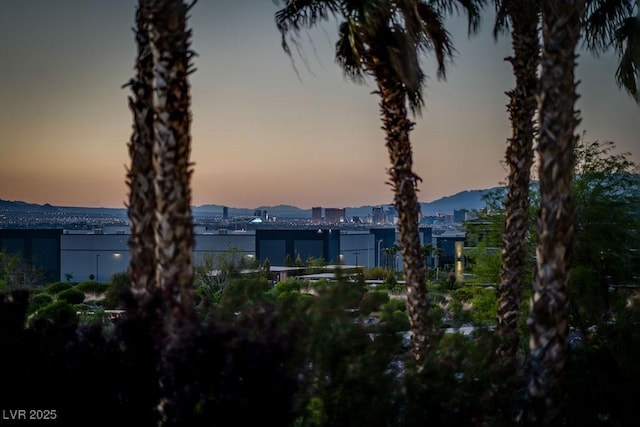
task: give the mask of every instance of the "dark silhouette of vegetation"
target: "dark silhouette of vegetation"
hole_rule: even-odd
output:
[[[46,290],[49,294],[54,295],[71,288],[73,286],[69,283],[65,282],[53,282],[55,283],[51,283],[46,286]]]
[[[496,316],[496,291],[458,283],[452,291],[445,282],[429,285],[433,300],[431,323],[439,326],[441,333],[433,337],[433,350],[419,371],[405,337],[410,328],[404,300],[361,283],[348,282],[345,278],[311,285],[294,278],[272,286],[257,275],[230,279],[219,302],[208,312],[199,314],[191,342],[182,349],[171,372],[173,385],[189,388],[193,400],[182,401],[174,420],[188,426],[272,424],[282,426],[413,426],[428,425],[509,426],[523,401],[525,382],[502,365],[491,362],[499,340],[485,324]],[[157,372],[158,353],[151,332],[153,324],[127,305],[123,316],[111,322],[84,322],[70,303],[57,300],[34,312],[29,305],[52,295],[34,290],[16,290],[0,295],[0,335],[10,368],[3,371],[0,400],[9,407],[39,407],[56,409],[59,419],[49,425],[76,425],[90,419],[93,426],[112,425],[126,419],[141,427],[158,424],[157,401],[161,396],[158,380],[168,374]],[[611,319],[598,318],[582,339],[569,346],[566,384],[559,421],[567,425],[592,425],[606,421],[605,425],[631,425],[640,372],[634,357],[640,350],[640,298],[635,290],[620,289],[610,295]],[[476,325],[471,335],[444,333],[444,326]],[[444,312],[453,312],[453,320],[444,324]],[[135,304],[134,298],[124,298],[125,304]]]
[[[73,288],[62,291],[57,296],[58,300],[64,301],[72,305],[81,304],[85,299],[85,295],[83,291]]]
[[[103,306],[114,309],[120,308],[124,308],[131,305],[131,299],[133,298],[131,289],[132,285],[127,273],[116,273],[111,277],[108,288],[106,290],[103,295]]]
[[[619,307],[613,308],[610,298],[622,298],[615,295],[622,292],[625,286],[637,286],[637,261],[636,250],[640,245],[640,237],[637,233],[640,218],[637,212],[640,184],[637,166],[629,158],[628,153],[616,154],[614,142],[589,142],[581,139],[573,149],[576,162],[573,175],[573,198],[575,202],[575,239],[573,265],[569,279],[568,336],[568,345],[573,341],[590,339],[594,330],[609,329],[609,322],[615,321]],[[487,215],[480,219],[487,224],[481,230],[470,227],[472,240],[479,242],[476,250],[466,252],[471,258],[471,270],[478,275],[481,282],[495,283],[500,263],[500,248],[496,243],[504,225],[503,194],[497,193],[489,197]],[[522,314],[529,309],[530,290],[525,289],[518,327],[519,341],[519,359],[524,360],[529,335]],[[539,203],[534,185],[530,192],[531,204],[528,223],[528,238],[534,241],[536,235],[534,213]],[[525,273],[525,277],[532,277],[532,272],[530,268]],[[533,260],[535,253],[529,252],[528,257]],[[576,379],[568,379],[569,384]],[[558,403],[559,408],[566,403]],[[597,345],[604,345],[603,340]]]
[[[85,281],[77,284],[74,288],[85,293],[103,294],[110,286],[106,283],[100,283],[92,281]],[[115,280],[112,276],[111,281]]]
[[[30,314],[36,311],[41,308],[46,306],[53,302],[53,297],[45,293],[33,293],[30,298],[28,310],[29,315]]]

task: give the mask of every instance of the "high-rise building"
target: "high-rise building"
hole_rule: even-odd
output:
[[[315,223],[321,223],[322,221],[322,207],[312,207],[312,222]]]
[[[377,206],[372,208],[372,217],[373,224],[384,224],[385,222],[385,216],[383,207]]]
[[[325,222],[333,224],[342,223],[346,221],[345,208],[325,208]]]
[[[457,210],[454,209],[453,218],[454,223],[458,223],[460,224],[464,223],[467,219],[467,213],[468,213],[467,209],[463,209]]]
[[[398,223],[397,222],[398,214],[396,209],[394,205],[390,205],[387,207],[386,216],[386,222],[392,224]]]

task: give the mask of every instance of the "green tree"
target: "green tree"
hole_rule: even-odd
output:
[[[503,258],[498,247],[487,246],[487,242],[481,242],[476,246],[465,251],[469,261],[470,267],[476,281],[483,283],[496,284],[500,283],[500,274],[502,270],[503,262]]]
[[[359,304],[360,313],[363,315],[368,315],[375,311],[378,311],[382,305],[389,301],[389,297],[388,292],[382,291],[367,291],[363,296]]]
[[[295,307],[298,311],[295,316],[296,328],[303,327],[303,332],[299,337],[297,349],[303,349],[305,369],[301,370],[304,385],[298,396],[303,410],[297,425],[314,425],[317,421],[324,425],[402,425],[397,415],[399,394],[394,391],[398,372],[393,367],[392,360],[398,353],[400,335],[390,331],[377,334],[375,339],[353,319],[352,308],[358,294],[351,289],[353,284],[340,279],[319,289],[317,295],[309,302],[307,296],[299,295],[299,305],[289,304],[281,308],[288,309],[280,315],[289,317],[288,311]],[[404,332],[408,326],[405,303],[398,300],[399,310],[403,310]]]
[[[483,196],[484,207],[476,220],[465,223],[466,242],[469,247],[465,252],[472,273],[476,273],[477,268],[484,268],[478,260],[485,255],[493,256],[497,253],[499,260],[497,270],[488,269],[484,271],[491,271],[490,275],[482,277],[481,281],[498,285],[501,271],[504,239],[505,221],[506,216],[505,211],[506,195],[509,188],[505,186],[496,188]],[[536,191],[531,185],[528,190],[529,206],[529,211],[527,219],[528,234],[524,238],[529,241],[533,240],[536,199]],[[532,245],[526,245],[529,251],[527,255],[530,261],[534,253]],[[525,263],[526,267],[531,263]]]
[[[259,306],[266,300],[267,296],[266,291],[270,288],[266,279],[246,278],[235,278],[230,280],[222,293],[222,297],[220,303],[221,307],[220,316],[222,320],[229,322],[235,321],[236,317],[242,315],[243,311]]]
[[[284,259],[284,266],[289,267],[293,267],[294,265],[294,263],[290,254],[287,253]]]
[[[198,300],[198,304],[201,314],[206,314],[214,305],[219,303],[224,289],[230,280],[239,277],[241,268],[257,268],[257,263],[255,260],[251,261],[247,261],[247,257],[243,256],[240,248],[229,245],[225,251],[215,254],[206,254],[194,265],[194,286]]]
[[[326,266],[326,260],[322,257],[308,257],[306,261],[306,266],[309,267],[319,267]]]
[[[211,254],[205,254],[194,266],[194,285],[196,294],[199,300],[198,305],[201,312],[204,308],[205,313],[215,303],[219,302],[220,297],[226,283],[229,271],[226,266],[221,264],[227,260],[221,255],[216,256]]]
[[[573,175],[573,198],[575,202],[575,236],[573,265],[587,269],[600,278],[603,292],[608,286],[603,283],[630,283],[638,272],[634,260],[634,248],[639,246],[637,207],[639,203],[640,190],[638,166],[630,158],[630,153],[619,153],[614,142],[588,141],[583,135],[574,148],[575,164]],[[481,228],[469,223],[466,230],[468,240],[476,243],[477,248],[467,249],[472,271],[486,281],[486,276],[481,271],[493,276],[497,273],[486,252],[496,253],[494,248],[499,248],[505,220],[505,201],[503,187],[485,197],[486,213],[478,219],[484,224]],[[534,182],[529,191],[530,205],[526,240],[533,241],[536,235],[535,218],[539,195]],[[532,275],[531,267],[525,264],[525,278]],[[530,247],[526,258],[533,259],[536,253]]]
[[[576,166],[574,176],[574,183],[576,206],[576,237],[574,251],[574,265],[588,269],[600,285],[603,311],[608,310],[609,287],[614,284],[629,283],[639,271],[633,260],[633,250],[640,246],[638,206],[640,206],[640,177],[637,165],[629,159],[630,153],[617,153],[615,143],[609,141],[602,143],[598,141],[588,142],[583,138],[576,147]]]
[[[629,153],[617,153],[613,142],[588,142],[582,137],[574,147],[575,165],[573,172],[572,196],[575,203],[574,227],[575,233],[573,265],[570,279],[571,316],[569,320],[576,326],[583,328],[591,326],[596,322],[606,320],[610,283],[632,283],[637,272],[633,248],[639,247],[637,207],[640,203],[640,190],[638,168],[629,158]],[[467,224],[467,232],[470,240],[480,242],[475,249],[465,251],[469,257],[472,271],[482,280],[489,280],[496,277],[499,271],[501,253],[493,248],[499,248],[504,225],[504,188],[485,198],[487,206],[480,220],[482,225]],[[529,192],[530,202],[527,239],[533,242],[536,238],[536,215],[539,193],[536,185],[532,185]],[[525,264],[525,277],[533,277],[532,265]],[[535,253],[529,248],[526,259],[534,259]],[[522,320],[518,329],[522,330]]]
[[[389,249],[389,253],[391,265],[391,270],[393,275],[396,276],[398,267],[397,264],[397,255],[400,250],[401,250],[400,246],[396,243],[394,243]]]
[[[117,273],[112,275],[109,282],[106,290],[104,293],[103,305],[107,308],[116,309],[124,309],[132,305],[132,284],[128,274],[126,273]]]
[[[420,53],[434,52],[438,65],[438,77],[445,77],[446,61],[453,51],[451,40],[444,26],[444,14],[460,6],[469,13],[469,30],[475,30],[478,23],[481,1],[450,2],[404,1],[352,1],[336,0],[322,1],[286,0],[283,8],[276,13],[276,23],[281,33],[284,51],[291,54],[286,37],[292,32],[297,35],[303,27],[311,27],[333,16],[342,20],[336,45],[336,59],[348,77],[356,82],[364,82],[366,77],[372,77],[376,85],[376,93],[380,98],[380,112],[391,164],[388,172],[394,195],[394,203],[399,215],[398,224],[407,290],[407,304],[411,323],[413,354],[418,361],[423,360],[427,351],[430,325],[428,314],[429,303],[426,288],[426,270],[421,254],[418,228],[419,208],[417,197],[417,184],[420,179],[413,170],[412,150],[409,136],[414,124],[409,118],[408,106],[413,113],[419,113],[423,104],[422,89],[426,77],[420,66]]]
[[[433,245],[431,244],[422,244],[421,247],[421,254],[425,263],[426,268],[428,269],[428,265],[426,263],[428,259],[428,257],[432,255],[433,251]]]
[[[444,254],[444,250],[440,247],[436,247],[433,251],[434,257],[435,269],[435,273],[434,278],[436,281],[439,280],[440,256],[441,258]]]
[[[25,260],[18,254],[6,253],[0,250],[0,290],[10,288],[14,289],[23,287],[28,288],[38,287],[44,285],[44,272]]]
[[[390,248],[383,248],[382,251],[384,254],[384,267],[387,271],[389,268],[389,260]]]
[[[17,266],[20,261],[20,257],[16,254],[11,255],[4,252],[0,251],[0,290],[6,290],[9,286],[12,281],[12,278]]]

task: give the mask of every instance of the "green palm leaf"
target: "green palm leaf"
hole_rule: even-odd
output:
[[[636,17],[632,17],[625,20],[615,33],[614,45],[620,57],[620,59],[615,76],[618,87],[623,88],[632,96],[635,101],[640,103],[640,94],[638,91],[638,82],[640,75],[640,18]]]

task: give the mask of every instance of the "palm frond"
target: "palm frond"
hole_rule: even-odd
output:
[[[446,78],[446,66],[454,51],[451,37],[444,24],[444,18],[447,13],[466,13],[469,18],[469,33],[477,31],[480,20],[480,12],[487,0],[293,0],[274,0],[285,6],[276,13],[276,24],[282,36],[282,47],[288,55],[292,56],[290,44],[296,42],[303,28],[309,28],[332,17],[345,19],[339,27],[335,58],[347,77],[362,84],[366,74],[372,71],[372,58],[388,64],[405,89],[413,113],[419,113],[423,101],[421,93],[425,77],[419,63],[420,53],[433,54],[437,62],[437,78]]]
[[[362,83],[364,80],[363,68],[364,69],[362,54],[365,50],[365,44],[358,29],[357,23],[352,19],[348,19],[339,26],[339,37],[336,43],[336,60],[343,70],[346,76],[357,83]]]
[[[378,16],[380,15],[389,9],[389,0],[342,0],[342,11],[345,16],[350,16],[355,18],[362,22],[368,22],[372,16]]]
[[[423,36],[420,45],[423,50],[427,52],[432,51],[436,58],[438,65],[438,77],[442,78],[446,78],[446,58],[452,56],[454,52],[453,44],[449,33],[445,28],[442,15],[435,9],[429,5],[423,2],[419,2],[417,7],[418,15],[424,29]]]
[[[620,56],[620,60],[616,72],[615,77],[618,87],[623,88],[628,92],[637,103],[640,103],[640,94],[638,90],[638,81],[640,77],[640,19],[634,17],[630,17],[625,20],[615,33],[614,38],[614,43],[616,50]]]
[[[486,0],[434,0],[429,2],[421,1],[419,2],[425,4],[427,3],[440,13],[449,15],[455,13],[459,14],[466,11],[468,22],[468,33],[469,35],[477,33],[481,20],[481,12],[487,2]]]
[[[424,30],[417,11],[419,1],[409,0],[398,0],[395,13],[390,13],[390,20],[392,21],[392,25],[402,25],[410,38],[417,41],[420,37],[420,35]]]
[[[386,45],[388,52],[388,58],[391,65],[398,77],[405,87],[408,93],[420,92],[424,78],[419,65],[418,54],[414,42],[408,34],[401,26],[395,26],[389,31]]]
[[[382,27],[370,40],[370,56],[387,68],[387,72],[391,72],[395,81],[402,84],[403,92],[406,96],[413,115],[419,115],[423,104],[422,92],[425,76],[419,64],[419,51],[408,34],[400,24],[392,27]]]
[[[588,2],[583,25],[584,43],[589,50],[596,55],[600,52],[609,48],[614,41],[614,36],[617,30],[622,24],[627,17],[632,16],[633,10],[633,0],[594,0]]]
[[[493,35],[496,40],[499,34],[505,34],[509,32],[510,24],[509,15],[510,15],[509,11],[510,1],[508,0],[496,0],[494,1],[496,13],[496,17],[493,30]]]
[[[341,12],[340,6],[342,2],[338,0],[285,0],[283,8],[277,11],[275,15],[276,25],[282,36],[282,45],[283,49],[287,54],[292,55],[286,38],[288,34],[293,32],[296,36],[303,28],[310,28],[322,21],[328,20],[331,16],[335,16]]]
[[[481,21],[481,11],[485,4],[485,0],[456,0],[459,4],[459,9],[466,11],[468,22],[468,34],[475,34],[478,32]]]

